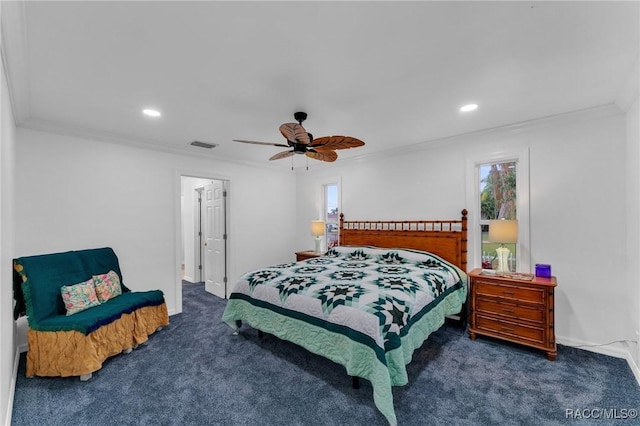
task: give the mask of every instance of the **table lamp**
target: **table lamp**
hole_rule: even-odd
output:
[[[321,253],[321,238],[325,233],[325,224],[323,220],[311,220],[311,235],[315,237],[315,253]]]
[[[489,221],[489,230],[488,241],[499,243],[502,245],[496,249],[496,256],[498,260],[498,267],[496,271],[498,273],[507,273],[511,272],[508,264],[510,251],[504,244],[513,243],[517,243],[518,229],[517,220],[511,220],[502,219],[498,220],[493,220]]]

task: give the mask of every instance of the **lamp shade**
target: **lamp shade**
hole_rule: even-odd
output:
[[[325,231],[325,224],[323,220],[312,220],[311,223],[311,235],[317,237],[324,235]]]
[[[506,243],[513,243],[517,242],[518,230],[517,220],[508,220],[503,219],[499,220],[493,220],[489,221],[489,229],[488,240],[489,242]]]

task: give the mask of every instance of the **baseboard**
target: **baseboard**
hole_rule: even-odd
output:
[[[625,359],[627,362],[639,385],[640,385],[640,368],[634,359],[630,350],[629,346],[625,343],[626,348],[614,343],[602,345],[590,342],[581,341],[574,339],[564,337],[556,336],[557,343],[563,345],[577,348],[617,358]]]
[[[20,357],[20,351],[16,349],[12,374],[12,378],[9,390],[9,394],[7,400],[7,405],[8,403],[6,414],[5,425],[7,426],[11,425],[13,404],[15,395],[15,391],[17,379],[18,370]]]
[[[638,383],[640,386],[640,368],[633,358],[629,352],[626,358],[627,361]]]

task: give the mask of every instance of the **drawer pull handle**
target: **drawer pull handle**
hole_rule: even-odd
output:
[[[502,326],[501,329],[504,331],[508,331],[513,332],[514,330],[513,328],[507,327]]]
[[[514,310],[512,309],[502,308],[502,311],[508,313],[514,313]]]
[[[508,295],[514,295],[514,292],[510,291],[503,291],[503,294]]]

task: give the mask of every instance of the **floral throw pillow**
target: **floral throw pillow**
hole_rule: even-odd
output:
[[[119,277],[117,273],[112,270],[105,274],[94,275],[93,278],[95,289],[99,302],[105,302],[110,299],[122,294],[122,291]]]
[[[92,307],[101,304],[96,295],[93,280],[92,278],[87,281],[73,285],[65,286],[61,286],[61,293],[64,304],[67,311],[66,315],[69,316]]]

